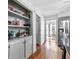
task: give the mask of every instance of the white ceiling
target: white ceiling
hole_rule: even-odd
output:
[[[29,0],[29,1],[35,8],[35,10],[40,10],[40,11],[44,16],[53,15],[57,14],[58,13],[62,10],[67,9],[65,8],[69,7],[70,3],[69,0]]]

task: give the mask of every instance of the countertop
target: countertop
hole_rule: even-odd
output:
[[[15,38],[8,40],[8,45],[9,45],[13,44],[17,42],[21,42],[24,41],[24,40],[29,38],[30,37],[32,38],[32,36],[25,36],[27,37],[21,37]]]

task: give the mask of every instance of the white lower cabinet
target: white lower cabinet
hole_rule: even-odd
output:
[[[25,51],[26,54],[26,58],[28,58],[30,56],[31,56],[33,48],[32,47],[32,37],[27,37],[26,40],[26,46],[25,44],[26,48],[25,46],[26,51],[25,49],[26,53]]]
[[[17,42],[10,45],[9,52],[9,59],[24,59],[24,41],[19,41],[21,42]]]
[[[10,59],[10,45],[8,45],[8,59]]]
[[[32,37],[33,36],[29,36],[24,38],[14,40],[10,42],[9,41],[8,52],[8,59],[28,59],[29,55],[30,57],[33,52]]]

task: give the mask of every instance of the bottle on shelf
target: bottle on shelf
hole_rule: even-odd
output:
[[[16,37],[20,37],[20,30],[16,33]]]
[[[8,39],[12,39],[12,38],[16,37],[16,35],[15,31],[8,31]]]

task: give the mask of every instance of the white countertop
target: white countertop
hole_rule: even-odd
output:
[[[20,42],[24,42],[24,40],[29,38],[30,37],[32,38],[32,36],[26,36],[27,37],[23,37],[15,38],[8,40],[8,45],[14,44]]]

